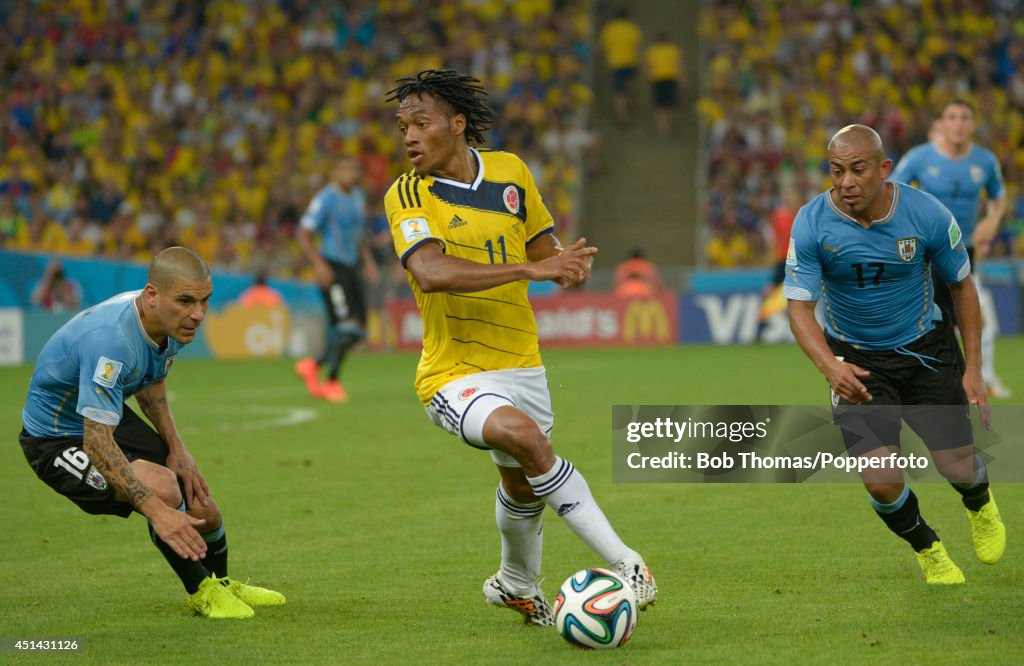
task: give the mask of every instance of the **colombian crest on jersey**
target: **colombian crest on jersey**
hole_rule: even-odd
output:
[[[913,238],[897,239],[897,248],[900,258],[905,262],[910,262],[916,257],[918,245],[917,242],[917,237]]]
[[[513,185],[508,185],[503,192],[503,203],[510,213],[515,214],[519,212],[520,204],[520,199],[518,189]]]

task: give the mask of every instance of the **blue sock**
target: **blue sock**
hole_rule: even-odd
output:
[[[180,557],[177,553],[156,534],[151,524],[147,523],[151,539],[182,583],[187,593],[191,595],[197,591],[201,582],[210,576],[210,571],[204,566],[205,560],[197,562],[190,559]],[[184,511],[185,506],[183,502],[179,510]]]
[[[989,479],[986,465],[980,455],[975,454],[975,459],[977,470],[977,474],[973,482],[965,484],[951,483],[954,489],[961,495],[964,506],[971,511],[977,511],[990,501],[989,486]]]
[[[228,576],[228,548],[223,523],[218,529],[212,532],[201,535],[207,544],[207,556],[200,561],[205,567],[219,578],[224,578]]]
[[[897,500],[891,503],[883,504],[871,497],[871,503],[877,514],[895,534],[909,543],[916,552],[926,549],[939,540],[938,536],[927,524],[920,513],[917,497],[905,484],[903,491]]]

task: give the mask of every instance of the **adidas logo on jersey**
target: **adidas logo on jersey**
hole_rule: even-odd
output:
[[[449,229],[453,229],[464,226],[468,224],[468,222],[464,220],[457,215],[454,215],[448,226]]]

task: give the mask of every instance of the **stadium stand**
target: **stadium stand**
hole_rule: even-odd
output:
[[[503,120],[489,136],[489,147],[511,149],[529,161],[561,232],[571,234],[577,224],[581,179],[580,136],[588,132],[593,94],[589,85],[590,15],[584,0],[475,1],[350,0],[344,3],[202,0],[169,3],[18,0],[0,5],[5,35],[0,47],[0,244],[7,249],[142,259],[171,244],[184,243],[197,249],[215,268],[251,272],[262,269],[278,277],[305,277],[306,265],[293,240],[293,227],[335,156],[342,152],[360,156],[371,201],[378,201],[389,183],[408,166],[384,94],[394,79],[430,67],[454,67],[483,79]]]
[[[923,140],[940,103],[954,96],[968,97],[979,109],[977,141],[999,156],[1009,192],[1009,211],[995,253],[1022,255],[1019,236],[1024,218],[1024,27],[1017,2],[973,0],[898,0],[855,3],[797,3],[775,0],[744,2],[713,0],[700,23],[706,65],[704,91],[697,107],[703,124],[708,173],[704,215],[707,221],[706,249],[711,265],[765,265],[772,262],[770,217],[784,187],[795,187],[805,201],[829,186],[821,148],[835,131],[850,123],[863,123],[878,129],[893,158]]]

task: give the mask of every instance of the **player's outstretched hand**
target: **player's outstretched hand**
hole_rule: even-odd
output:
[[[174,472],[180,480],[183,488],[187,508],[192,508],[197,501],[203,506],[208,506],[209,489],[191,454],[182,446],[169,454],[165,465]]]
[[[565,288],[578,286],[590,278],[594,255],[599,251],[596,247],[586,245],[586,238],[580,238],[570,246],[562,249],[559,254],[550,259],[558,263],[559,269],[557,275],[551,278]]]
[[[870,372],[854,364],[846,362],[840,362],[826,375],[833,390],[845,400],[851,404],[856,405],[871,401],[872,397],[860,379],[869,376]]]
[[[992,244],[998,232],[999,224],[999,218],[994,218],[986,217],[977,224],[972,234],[972,242],[974,246],[976,256],[981,257],[985,257],[990,253]]]
[[[316,284],[323,289],[328,289],[331,285],[334,279],[334,275],[332,269],[326,261],[319,257],[313,263]]]
[[[991,406],[988,397],[987,388],[979,372],[972,373],[968,372],[963,376],[962,383],[970,405],[976,405],[978,410],[983,427],[987,430],[991,430]]]
[[[156,515],[149,518],[157,535],[175,551],[182,558],[198,561],[206,556],[207,545],[195,528],[207,522],[203,519],[196,518],[184,512],[163,505]]]

